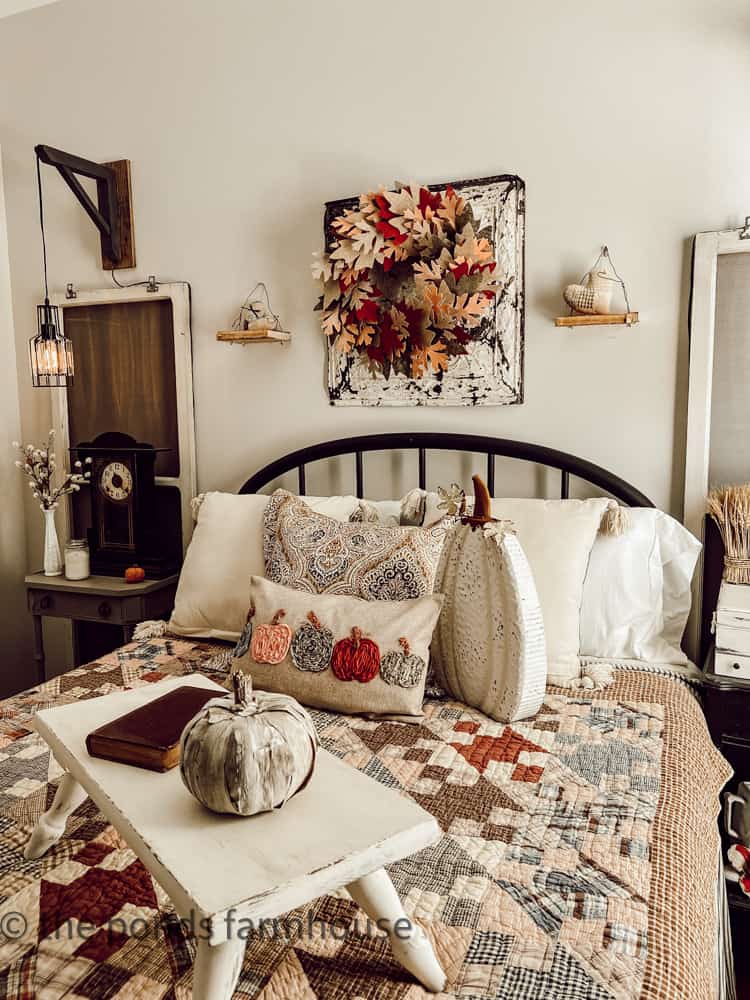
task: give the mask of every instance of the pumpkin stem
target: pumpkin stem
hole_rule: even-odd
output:
[[[286,614],[285,609],[281,609],[277,610],[271,622],[272,625],[277,625],[279,622]]]
[[[235,704],[239,706],[247,706],[251,700],[252,688],[251,678],[243,672],[238,670],[232,674],[232,681],[235,700]]]
[[[410,643],[406,637],[400,637],[398,641],[405,655],[409,656],[410,652]]]
[[[474,487],[474,509],[472,515],[466,515],[461,519],[463,524],[471,525],[472,528],[480,527],[495,520],[491,514],[491,500],[487,486],[479,475],[473,475],[472,480]]]
[[[322,628],[320,621],[314,611],[311,610],[307,616],[308,619],[315,628],[319,630]]]
[[[362,630],[358,627],[353,627],[351,635],[352,635],[352,641],[356,649],[359,646],[362,635]]]

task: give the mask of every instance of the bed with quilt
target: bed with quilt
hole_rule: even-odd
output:
[[[387,869],[409,916],[425,929],[448,979],[443,996],[467,1000],[557,998],[575,1000],[701,1000],[732,995],[723,964],[725,926],[717,822],[719,794],[731,771],[711,742],[698,698],[699,675],[680,653],[664,657],[671,635],[666,596],[657,635],[649,635],[642,617],[617,639],[606,618],[622,613],[629,573],[618,567],[619,588],[602,586],[594,546],[595,528],[582,567],[581,587],[590,576],[591,594],[577,594],[581,638],[574,680],[564,677],[564,612],[546,607],[554,588],[542,563],[533,566],[548,630],[551,673],[535,714],[510,722],[498,721],[429,683],[416,709],[397,699],[386,713],[346,704],[335,711],[307,698],[321,746],[377,781],[409,797],[437,818],[443,834],[437,843]],[[255,551],[247,534],[249,509],[216,493],[203,500],[170,623],[141,629],[135,642],[0,703],[0,997],[170,1000],[190,996],[195,945],[164,892],[89,799],[73,812],[62,839],[40,860],[24,861],[23,848],[39,815],[49,807],[62,771],[33,727],[36,710],[198,672],[227,686],[239,656],[251,655],[247,583],[260,561],[279,587],[288,583],[279,565],[300,567],[305,560],[291,545],[276,553],[269,539],[268,507],[302,503],[279,491],[251,515],[265,524]],[[431,996],[392,959],[386,936],[364,933],[362,913],[344,891],[317,900],[275,934],[251,933],[235,995],[238,999],[411,1000]],[[663,540],[673,529],[662,524],[660,586],[665,596],[693,559]],[[354,498],[343,515],[321,501],[324,516],[352,524],[389,517]],[[327,526],[312,523],[295,531],[316,538],[315,569],[331,573],[329,553],[321,564]],[[532,555],[538,541],[519,507],[514,512],[521,541]],[[571,572],[572,554],[552,553],[549,533],[542,538],[545,561]],[[368,585],[393,587],[393,573],[374,574],[368,562]],[[615,539],[600,540],[608,568],[618,563]],[[626,563],[647,520],[635,517]],[[375,684],[354,685],[361,697],[381,697]],[[225,586],[234,571],[242,592],[234,598]],[[574,531],[554,523],[555,545]],[[653,571],[654,537],[644,547]],[[304,673],[300,644],[293,663]]]

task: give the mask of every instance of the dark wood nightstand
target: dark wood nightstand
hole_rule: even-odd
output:
[[[82,581],[69,581],[64,576],[50,577],[37,573],[26,576],[27,606],[33,618],[35,646],[34,658],[37,668],[37,679],[40,684],[46,679],[43,634],[43,620],[44,616],[69,619],[73,624],[74,661],[76,666],[102,655],[131,640],[134,627],[142,620],[168,618],[173,607],[178,575],[128,585],[121,577],[92,576]]]
[[[704,711],[713,742],[734,769],[734,773],[724,790],[735,790],[739,781],[750,780],[750,680],[714,674],[714,651],[712,646],[707,656],[703,672],[703,689]],[[750,940],[750,901],[740,890],[735,882],[727,881],[727,889],[733,941],[737,942]],[[734,955],[739,999],[750,998],[750,956],[745,948],[734,948]],[[731,841],[724,831],[723,810],[719,820],[724,858]]]

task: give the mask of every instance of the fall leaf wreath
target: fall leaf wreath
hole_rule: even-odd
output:
[[[357,208],[348,209],[333,219],[330,226],[335,234],[328,251],[315,254],[314,274],[323,284],[323,293],[317,307],[322,311],[322,328],[337,351],[364,358],[373,376],[389,377],[393,371],[415,379],[433,373],[442,378],[451,358],[468,354],[468,346],[481,335],[481,322],[493,306],[499,286],[492,244],[479,230],[470,203],[449,186],[437,192],[415,185],[361,194]]]

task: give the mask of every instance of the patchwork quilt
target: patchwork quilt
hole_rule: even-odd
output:
[[[423,720],[414,725],[313,712],[322,746],[378,781],[414,799],[437,818],[445,834],[437,844],[388,869],[408,911],[429,934],[449,979],[444,997],[472,1000],[491,998],[597,1000],[707,999],[714,997],[717,924],[713,903],[716,874],[718,794],[730,771],[711,744],[698,703],[686,685],[649,673],[619,672],[614,686],[600,692],[549,691],[536,718],[506,726],[454,701],[428,699]],[[34,729],[35,710],[196,671],[225,680],[226,646],[165,637],[133,644],[0,704],[0,998],[65,998],[100,1000],[176,1000],[190,997],[194,943],[161,889],[89,799],[75,811],[60,842],[42,859],[26,863],[21,852],[38,815],[50,805],[61,770]],[[236,998],[268,1000],[416,1000],[430,996],[391,959],[386,937],[372,929],[345,891],[318,900],[263,933],[250,934]]]

